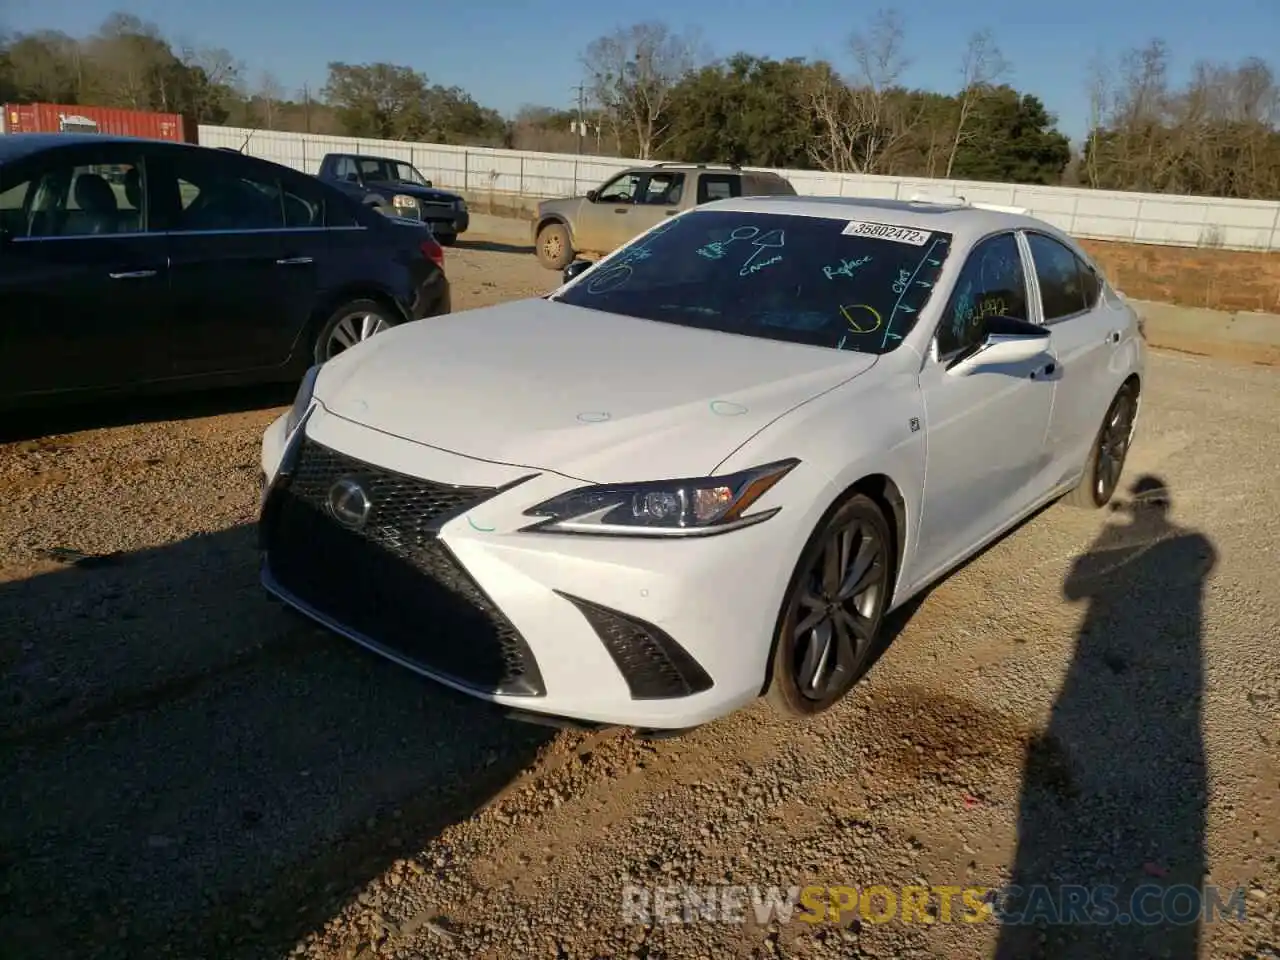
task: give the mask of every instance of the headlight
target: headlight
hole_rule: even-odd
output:
[[[312,401],[316,380],[320,369],[320,365],[314,365],[307,371],[302,380],[292,406],[286,418],[286,436],[291,436],[309,407]]]
[[[416,209],[418,205],[418,201],[414,197],[401,194],[393,195],[392,202],[395,207],[403,209]]]
[[[758,523],[778,513],[780,506],[747,515],[746,510],[800,462],[790,459],[724,476],[584,487],[561,494],[525,511],[525,515],[544,518],[522,529],[529,531],[630,536],[697,536],[718,533]]]

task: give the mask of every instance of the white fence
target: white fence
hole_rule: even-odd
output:
[[[791,181],[798,193],[811,195],[909,199],[915,193],[964,196],[967,200],[1023,207],[1076,237],[1168,245],[1280,251],[1280,202],[1239,200],[1054,187],[830,173],[805,170],[777,170]],[[622,159],[313,135],[200,125],[199,142],[209,146],[233,148],[314,174],[324,153],[370,153],[409,161],[440,187],[475,192],[538,197],[576,196],[636,162]]]

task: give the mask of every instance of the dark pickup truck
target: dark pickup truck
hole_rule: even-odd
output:
[[[469,227],[469,213],[464,199],[459,195],[435,188],[412,164],[391,158],[374,156],[330,153],[322,159],[318,176],[360,200],[397,216],[428,222],[441,245],[451,245]]]

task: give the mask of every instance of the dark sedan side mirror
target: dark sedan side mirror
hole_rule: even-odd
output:
[[[584,272],[593,265],[593,262],[584,260],[576,260],[568,265],[563,272],[563,282],[567,283]]]
[[[429,180],[425,180],[425,186],[429,188],[433,186],[433,182],[432,181],[428,179]]]
[[[590,202],[595,202],[598,195],[598,191],[594,189],[586,191],[586,199]]]

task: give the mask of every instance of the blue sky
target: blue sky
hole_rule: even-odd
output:
[[[641,19],[660,19],[675,29],[696,29],[716,56],[739,50],[770,56],[825,56],[847,67],[844,38],[868,21],[879,2],[855,5],[839,0],[739,0],[703,5],[681,0],[658,0],[636,5],[598,5],[529,0],[372,4],[364,0],[221,0],[208,4],[177,4],[163,0],[0,0],[0,25],[13,31],[48,27],[79,35],[91,32],[111,10],[121,9],[157,23],[172,40],[226,47],[245,62],[251,78],[269,69],[289,88],[322,86],[328,61],[366,62],[378,60],[413,66],[434,82],[466,88],[481,102],[510,114],[525,102],[568,107],[581,76],[580,52],[596,36]],[[1087,124],[1086,72],[1089,59],[1100,54],[1111,57],[1158,36],[1171,47],[1175,80],[1181,80],[1196,59],[1235,61],[1247,55],[1262,56],[1280,73],[1280,13],[1275,0],[1215,0],[1204,5],[1181,0],[1060,0],[1051,4],[1013,0],[920,0],[896,4],[904,19],[911,65],[904,79],[914,85],[951,91],[958,85],[959,63],[968,36],[976,29],[990,28],[1012,67],[1011,83],[1041,96],[1069,135],[1079,138]]]

